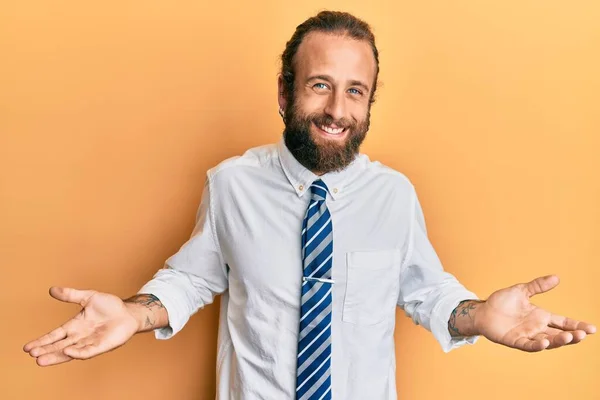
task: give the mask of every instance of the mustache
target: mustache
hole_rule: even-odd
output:
[[[311,114],[307,119],[311,121],[316,125],[319,126],[323,125],[328,126],[334,124],[338,127],[343,129],[352,128],[356,127],[356,122],[351,121],[345,118],[337,119],[337,120],[330,116],[325,114]]]

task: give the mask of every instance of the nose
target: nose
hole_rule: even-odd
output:
[[[343,95],[343,91],[341,94],[339,91],[334,91],[329,98],[326,106],[324,112],[336,121],[340,120],[345,117],[345,99]]]

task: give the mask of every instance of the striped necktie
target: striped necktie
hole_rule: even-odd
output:
[[[311,184],[311,199],[303,222],[302,239],[303,276],[297,366],[296,400],[331,400],[331,336],[332,292],[333,282],[331,278],[333,250],[333,237],[331,216],[326,204],[327,187],[323,181],[319,179]]]

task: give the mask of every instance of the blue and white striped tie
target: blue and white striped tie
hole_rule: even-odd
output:
[[[333,249],[333,237],[331,216],[326,204],[327,187],[323,181],[318,179],[311,186],[311,199],[303,223],[302,242],[303,273],[297,368],[296,400],[331,400],[331,328],[332,306],[332,290],[333,282],[331,278]]]

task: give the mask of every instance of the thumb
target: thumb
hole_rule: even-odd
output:
[[[539,277],[525,284],[525,290],[529,298],[530,297],[542,293],[546,292],[552,289],[558,285],[560,281],[559,277],[555,275],[548,275],[543,277]]]
[[[79,290],[72,288],[54,287],[50,287],[49,293],[52,297],[60,301],[79,304],[84,308],[89,299],[95,292],[91,290]]]

